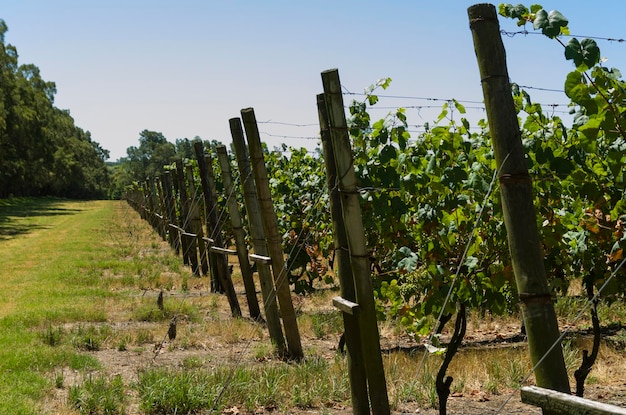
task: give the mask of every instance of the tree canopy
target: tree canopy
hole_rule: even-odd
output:
[[[76,126],[68,110],[63,110],[53,106],[57,85],[42,78],[39,68],[33,64],[19,65],[17,47],[5,43],[5,36],[9,26],[0,18],[0,197],[17,196],[55,196],[77,198],[97,198],[106,196],[109,180],[109,176],[105,161],[110,154],[93,140],[90,133]]]

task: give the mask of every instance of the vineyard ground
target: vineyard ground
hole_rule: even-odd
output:
[[[68,405],[69,390],[95,377],[112,378],[119,375],[125,384],[126,414],[143,414],[136,385],[144,371],[156,368],[169,368],[175,371],[212,371],[239,367],[262,371],[274,366],[289,380],[301,363],[286,362],[274,357],[265,327],[246,318],[232,319],[225,296],[208,293],[208,278],[191,277],[181,261],[124,202],[82,202],[55,201],[28,213],[0,205],[0,262],[7,264],[0,272],[0,289],[7,294],[0,304],[0,318],[6,321],[23,320],[32,336],[26,346],[54,350],[66,348],[95,361],[78,368],[69,361],[57,361],[47,369],[37,369],[44,381],[44,394],[23,397],[24,402],[35,401],[36,413],[63,414],[79,413]],[[471,315],[465,344],[449,370],[455,380],[448,406],[450,414],[477,414],[494,413],[507,401],[504,413],[541,413],[538,409],[519,403],[519,393],[512,393],[514,386],[527,374],[529,366],[524,338],[519,335],[519,319]],[[440,356],[428,355],[421,364],[424,352],[421,342],[408,336],[393,322],[382,322],[380,326],[384,360],[391,403],[395,414],[436,414],[432,382],[440,361]],[[345,360],[337,351],[342,321],[330,303],[337,290],[326,287],[313,295],[294,297],[306,360],[323,361],[328,372],[345,370]],[[626,362],[622,351],[626,335],[622,328],[622,307],[605,310],[605,320],[613,324],[602,347],[599,362],[589,378],[586,397],[621,405],[626,404]],[[294,384],[280,392],[272,404],[263,403],[221,402],[222,413],[350,414],[349,394],[344,385],[334,396],[310,396],[304,404],[293,399]],[[579,321],[576,326],[566,326],[572,312],[569,302],[561,307],[562,327],[572,329],[565,351],[570,374],[578,366],[582,347],[589,347],[588,320]],[[57,301],[46,297],[48,285],[68,284],[69,295]],[[69,249],[56,239],[78,238],[72,256],[57,264],[68,252],[54,252],[56,248]],[[45,268],[60,268],[47,282],[26,278],[27,273],[44,274]],[[234,261],[236,286],[244,317],[248,314],[242,286]],[[167,338],[168,323],[173,315],[177,315],[177,336],[173,341]],[[20,303],[24,289],[42,296],[36,303]],[[95,346],[90,351],[80,346],[86,332]],[[164,311],[160,313],[155,300],[162,289],[164,293]],[[313,394],[326,379],[306,381]],[[91,233],[88,244],[69,230]],[[59,343],[47,343],[54,333],[59,333]],[[1,346],[8,345],[5,335],[0,338]],[[3,348],[3,359],[11,352]],[[84,225],[87,216],[93,219]],[[76,275],[67,269],[79,270]]]

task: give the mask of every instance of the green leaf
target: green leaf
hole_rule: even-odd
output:
[[[530,11],[531,13],[535,13],[544,8],[541,5],[537,4],[532,4],[530,7]]]
[[[379,157],[380,163],[382,164],[386,164],[397,157],[397,151],[395,147],[391,145],[385,145],[380,152]]]
[[[592,39],[583,39],[580,43],[576,38],[572,38],[567,44],[565,50],[565,56],[567,60],[573,60],[578,69],[584,71],[596,65],[600,60],[600,51],[596,42]]]
[[[389,86],[392,80],[390,77],[386,77],[388,78],[382,78],[377,81],[376,85],[383,88],[383,89],[387,89]]]
[[[411,249],[405,246],[399,248],[398,253],[401,258],[397,265],[399,269],[403,269],[409,272],[413,272],[417,269],[418,259],[419,259],[418,255],[411,251]]]
[[[591,39],[583,39],[581,42],[581,46],[583,54],[583,62],[590,68],[596,64],[600,62],[600,50],[595,40]]]
[[[454,98],[453,102],[456,108],[461,114],[465,114],[466,112],[466,111],[465,107],[456,100]]]
[[[515,19],[523,20],[526,15],[528,15],[528,9],[524,5],[520,4],[515,6],[511,4],[499,4],[499,14],[503,16],[508,17]]]
[[[543,29],[543,28],[548,26],[549,24],[548,17],[548,13],[546,10],[542,9],[538,11],[537,10],[533,24],[533,28],[536,30]]]
[[[582,133],[588,140],[596,140],[600,126],[602,122],[602,118],[598,118],[590,117],[588,121],[583,125],[578,128],[578,131]]]
[[[537,11],[533,25],[535,30],[541,29],[543,34],[551,38],[558,36],[561,32],[561,28],[567,28],[568,20],[559,12],[555,10],[548,12],[543,9],[538,11]]]

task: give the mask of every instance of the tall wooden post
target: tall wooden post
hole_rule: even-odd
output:
[[[259,132],[253,108],[241,109],[242,118],[249,146],[250,161],[258,195],[259,205],[263,221],[263,226],[272,263],[276,291],[290,356],[295,359],[301,359],[303,354],[296,316],[292,301],[287,272],[275,211],[273,206]]]
[[[173,193],[173,188],[170,171],[165,171],[162,176],[162,186],[164,194],[165,204],[165,215],[167,218],[169,224],[177,224],[176,216],[175,201]],[[177,254],[180,252],[180,239],[177,232],[168,227],[167,231],[168,233],[168,239],[171,246],[175,250]]]
[[[189,217],[191,233],[196,234],[196,242],[200,256],[200,268],[203,276],[208,274],[208,260],[207,255],[208,251],[203,238],[204,234],[203,235],[202,223],[200,213],[200,200],[196,193],[195,182],[193,172],[193,166],[189,164],[186,167],[186,172],[189,200]]]
[[[164,241],[167,240],[168,221],[167,217],[165,201],[165,197],[162,182],[162,177],[160,176],[155,178],[156,191],[157,193],[160,218],[159,228],[159,232],[162,237]]]
[[[226,256],[217,254],[216,258],[218,278],[221,286],[224,290],[229,302],[231,308],[231,312],[234,317],[239,317],[242,315],[240,307],[229,270]],[[216,202],[217,196],[211,190],[209,185],[209,196],[205,195],[205,200],[214,207],[208,214],[212,223],[214,231],[213,236],[215,246],[223,247],[223,244],[217,221],[217,215],[214,203]],[[198,164],[204,164],[204,169],[206,169],[206,178],[209,179],[212,174],[212,168],[206,164],[206,159],[204,157],[198,157]],[[194,146],[197,155],[203,153],[202,147],[202,143],[196,142]],[[203,193],[205,189],[205,185],[203,185]],[[210,220],[207,217],[207,222]],[[202,159],[204,163],[200,161]]]
[[[371,409],[374,414],[389,414],[390,410],[384,370],[380,348],[380,341],[374,302],[370,265],[361,213],[360,200],[349,137],[338,71],[335,69],[321,72],[333,150],[338,178],[337,184],[341,200],[343,217],[348,243],[357,301],[361,309],[359,316],[360,338],[368,384]]]
[[[533,204],[532,182],[528,172],[518,122],[510,87],[504,47],[502,41],[495,7],[490,4],[478,4],[469,8],[468,13],[481,79],[488,120],[498,169],[505,226],[507,230],[509,247],[527,333],[531,360],[534,366],[543,358],[543,362],[535,369],[536,385],[570,394],[569,381],[560,344],[553,348],[559,337],[558,325],[545,272],[540,240],[536,223],[537,218]]]
[[[225,145],[218,145],[216,150],[221,170],[223,182],[227,198],[226,202],[231,221],[242,278],[244,285],[251,318],[258,321],[261,317],[258,301],[256,295],[256,289],[248,256],[245,239],[245,235],[235,192],[230,163],[227,151]]]
[[[249,161],[249,156],[245,141],[241,120],[237,117],[229,120],[232,138],[243,190],[244,199],[249,225],[250,233],[255,254],[268,257],[268,252],[257,195],[255,184],[253,179]],[[263,304],[269,333],[277,352],[281,355],[286,355],[286,347],[280,320],[273,279],[269,265],[262,263],[257,263],[259,278],[263,300]]]
[[[185,175],[184,168],[181,158],[175,161],[178,181],[180,204],[180,227],[188,233],[191,233],[190,222],[189,200],[185,183]],[[195,238],[191,238],[181,233],[181,239],[183,250],[183,258],[186,260],[185,264],[189,264],[191,267],[194,275],[200,275]]]
[[[330,209],[333,228],[334,260],[337,265],[337,272],[340,282],[342,298],[352,302],[357,302],[354,281],[348,251],[348,244],[344,221],[342,215],[340,195],[336,186],[338,180],[328,121],[328,114],[324,94],[318,94],[317,103],[323,154],[326,168],[326,180],[330,198]],[[344,323],[344,333],[348,354],[348,362],[352,401],[353,414],[369,414],[369,407],[366,375],[362,351],[360,347],[360,333],[357,316],[342,312]]]
[[[215,239],[215,235],[219,235],[219,246],[222,247],[221,234],[215,231],[219,226],[217,218],[216,198],[210,183],[209,163],[205,157],[203,143],[198,141],[194,143],[194,149],[200,173],[201,186],[203,191],[204,204],[205,208],[205,216],[207,235],[210,239]],[[222,292],[223,288],[221,285],[219,274],[227,270],[227,262],[224,266],[225,259],[224,257],[209,251],[209,259],[211,278],[211,292]]]

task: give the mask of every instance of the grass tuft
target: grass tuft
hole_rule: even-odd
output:
[[[73,386],[69,388],[69,392],[68,401],[72,407],[78,410],[81,415],[90,415],[94,414],[111,415],[123,414],[126,412],[125,407],[125,390],[122,378],[119,375],[108,381],[105,377],[90,377],[81,385]]]

